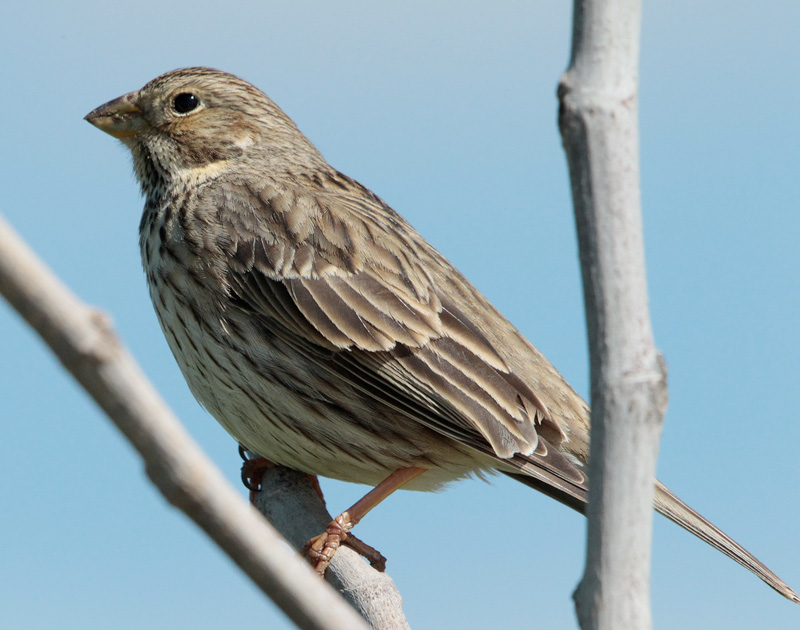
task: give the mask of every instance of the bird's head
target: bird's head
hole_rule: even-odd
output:
[[[318,168],[326,162],[290,119],[259,89],[231,74],[209,68],[197,67],[171,71],[156,78],[140,89],[108,102],[89,113],[85,119],[103,131],[121,140],[133,152],[135,172],[146,195],[164,186],[177,185],[188,186],[204,182],[220,173],[253,165],[265,170],[297,171]],[[273,172],[278,177],[285,173]]]

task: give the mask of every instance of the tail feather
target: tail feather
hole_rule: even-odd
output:
[[[800,604],[800,597],[783,581],[753,555],[718,528],[686,504],[657,480],[655,492],[654,508],[660,513],[746,568],[787,599]],[[531,472],[534,466],[521,467],[525,473],[503,471],[509,476],[559,501],[581,513],[585,513],[585,505],[587,494],[585,485],[572,483],[548,471],[538,470],[534,477]]]
[[[687,505],[661,483],[657,481],[655,496],[655,509],[660,513],[732,559],[755,574],[780,594],[796,603],[800,603],[800,599],[796,593],[774,573],[754,556],[722,531]]]

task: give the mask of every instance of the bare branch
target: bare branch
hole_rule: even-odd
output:
[[[340,630],[367,629],[367,624],[287,546],[276,530],[239,496],[184,430],[111,329],[109,318],[78,300],[21,241],[4,219],[0,216],[0,292],[45,341],[66,367],[102,408],[143,457],[148,475],[168,500],[195,521],[300,628],[311,630]]]
[[[296,549],[300,549],[308,540],[324,531],[332,518],[305,474],[282,467],[271,467],[264,473],[261,484],[262,490],[256,495],[255,505]],[[409,626],[402,611],[402,598],[388,574],[376,571],[359,555],[344,545],[338,549],[326,572],[326,578],[335,589],[339,590],[344,598],[360,612],[373,628],[384,630],[408,630]]]
[[[653,342],[648,306],[640,209],[637,107],[638,61],[641,8],[639,0],[575,0],[572,60],[559,85],[560,109],[559,121],[569,164],[581,258],[591,361],[592,418],[587,566],[574,598],[581,628],[645,629],[651,627],[649,584],[655,466],[667,397],[665,366]]]

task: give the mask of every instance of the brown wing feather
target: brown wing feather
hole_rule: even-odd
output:
[[[581,484],[582,473],[541,435],[556,444],[566,436],[535,392],[516,376],[480,329],[444,291],[438,290],[424,266],[440,264],[441,257],[425,255],[428,246],[393,213],[391,217],[398,229],[388,232],[383,223],[373,221],[362,197],[343,209],[344,197],[337,197],[335,211],[318,200],[320,212],[303,220],[282,221],[274,206],[277,196],[251,193],[249,200],[260,199],[271,218],[260,222],[258,234],[231,244],[230,288],[233,298],[251,310],[281,324],[276,328],[301,337],[296,345],[300,351],[312,351],[303,340],[335,351],[326,366],[368,394],[423,424],[472,447],[506,461],[510,467],[530,474],[528,468],[541,468],[551,475]],[[354,248],[351,229],[371,235],[363,251]],[[302,225],[303,241],[292,240],[292,231]],[[307,200],[295,207],[313,209],[315,205]],[[351,212],[346,222],[335,219],[343,212]],[[380,206],[381,213],[392,213],[388,207]]]

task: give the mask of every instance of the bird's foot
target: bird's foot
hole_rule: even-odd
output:
[[[349,530],[353,527],[348,513],[344,512],[330,523],[323,533],[309,540],[304,546],[302,552],[306,555],[316,571],[320,576],[324,576],[325,571],[340,545],[347,539]]]
[[[340,545],[345,544],[364,557],[369,561],[372,567],[381,572],[385,570],[386,559],[382,554],[353,535],[349,533],[355,523],[351,521],[349,513],[345,511],[330,523],[324,532],[308,541],[303,548],[303,552],[308,558],[315,570],[320,576],[324,576],[325,571]]]
[[[241,477],[243,485],[250,491],[250,502],[254,504],[255,494],[261,490],[261,480],[265,471],[275,466],[274,463],[262,457],[248,458],[245,449],[240,444],[239,451],[243,461],[241,472]]]

